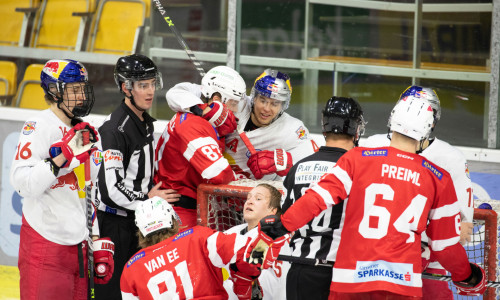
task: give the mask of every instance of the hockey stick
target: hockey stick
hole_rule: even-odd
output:
[[[295,257],[287,255],[278,255],[277,261],[278,260],[287,261],[293,263],[316,266],[328,267],[332,268],[333,267],[335,262],[316,258],[314,259],[309,258]]]
[[[193,63],[195,67],[198,71],[201,77],[202,77],[206,74],[204,70],[200,61],[196,58],[194,54],[190,49],[181,34],[177,29],[172,20],[167,14],[166,16],[166,11],[160,1],[161,0],[153,0],[158,10],[163,17],[165,21],[174,34],[177,40],[181,45],[183,47],[189,58]]]
[[[201,77],[202,77],[206,74],[204,70],[200,61],[196,58],[194,54],[190,49],[185,40],[177,29],[172,20],[167,14],[166,16],[166,11],[160,1],[161,0],[152,0],[155,4],[157,9],[164,18],[167,24],[174,34],[177,40],[185,50],[188,56],[193,63],[195,67],[198,71]],[[244,143],[252,154],[256,153],[255,149],[248,138],[243,130],[239,131],[238,132]]]
[[[434,274],[430,273],[422,273],[422,278],[436,280],[443,281],[447,281],[452,282],[451,276],[447,275]],[[500,282],[491,281],[487,281],[486,286],[489,287],[497,288],[500,287]]]
[[[93,251],[92,228],[94,216],[93,213],[94,212],[91,195],[91,190],[90,161],[90,156],[84,164],[85,170],[85,193],[87,220],[87,228],[89,232],[87,249],[88,269],[89,282],[88,283],[88,299],[95,299],[94,274],[94,262]],[[87,130],[82,133],[83,139],[83,145],[90,143],[90,134]]]

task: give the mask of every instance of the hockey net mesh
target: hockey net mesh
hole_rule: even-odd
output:
[[[283,186],[281,182],[271,181],[239,180],[230,183],[226,185],[219,185],[203,184],[198,187],[198,224],[220,231],[224,231],[236,225],[243,223],[243,206],[249,191],[254,187],[261,183],[266,183],[274,186],[283,193]],[[500,269],[498,262],[500,250],[499,239],[500,220],[497,216],[500,212],[500,200],[475,200],[474,227],[471,241],[464,246],[470,261],[476,263],[485,269],[489,281],[499,281],[500,275]],[[455,299],[500,299],[500,289],[488,288],[485,295],[477,297],[469,297],[458,295],[453,284],[450,281],[450,286],[453,292]],[[492,208],[489,212],[485,209],[476,208],[483,203],[488,203]]]

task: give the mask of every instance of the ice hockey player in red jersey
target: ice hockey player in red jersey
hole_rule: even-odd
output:
[[[390,146],[382,148],[368,148],[358,147],[349,151],[339,159],[331,174],[326,174],[286,211],[282,218],[282,225],[289,231],[297,230],[325,209],[337,204],[344,206],[344,215],[340,228],[340,242],[333,272],[330,299],[368,299],[377,296],[383,296],[387,299],[418,299],[422,294],[420,234],[425,230],[429,239],[429,245],[438,261],[450,272],[460,294],[467,295],[480,295],[486,290],[486,280],[484,270],[475,264],[469,262],[465,251],[459,242],[460,236],[460,220],[459,207],[450,175],[430,161],[416,154],[429,134],[433,123],[433,111],[428,101],[409,97],[398,103],[392,111],[389,123],[393,133]]]
[[[258,276],[260,272],[259,265],[246,263],[243,259],[248,256],[253,248],[250,238],[235,233],[227,234],[215,231],[207,227],[197,226],[179,233],[179,219],[172,207],[167,201],[158,197],[154,197],[138,204],[135,214],[136,223],[139,229],[139,244],[142,249],[133,256],[124,267],[121,279],[122,298],[125,300],[136,299],[146,300],[151,299],[208,299],[212,300],[227,299],[228,296],[223,286],[222,267],[228,263],[234,263],[239,271],[249,276]]]
[[[207,104],[192,106],[202,112],[197,114],[178,112],[173,116],[159,140],[156,149],[156,170],[154,178],[155,183],[162,183],[162,188],[177,190],[181,196],[179,200],[171,203],[182,221],[182,230],[196,225],[197,220],[196,205],[197,186],[201,183],[223,184],[235,180],[235,175],[226,159],[222,155],[225,136],[236,129],[237,123],[232,111],[227,108],[225,104],[238,103],[245,94],[245,83],[239,74],[231,68],[223,66],[219,66],[209,70],[202,80],[203,93],[197,96],[202,97]]]

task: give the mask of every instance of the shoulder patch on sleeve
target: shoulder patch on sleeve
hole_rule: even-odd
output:
[[[428,161],[424,160],[422,160],[422,166],[428,169],[440,180],[442,179],[443,173],[440,171],[433,165]]]
[[[99,150],[94,151],[91,158],[95,166],[99,166],[103,160],[102,151],[98,149]]]
[[[35,129],[36,122],[34,121],[26,121],[23,126],[23,130],[22,131],[24,135],[28,135],[32,133]]]
[[[135,255],[128,261],[126,265],[128,269],[132,264],[140,259],[145,256],[145,251],[142,251],[140,252]]]
[[[303,139],[307,138],[307,136],[305,128],[302,126],[301,126],[295,131],[297,135],[297,136],[299,139]]]
[[[178,240],[179,239],[189,235],[193,233],[193,228],[191,228],[189,229],[177,234],[173,240],[174,241]]]

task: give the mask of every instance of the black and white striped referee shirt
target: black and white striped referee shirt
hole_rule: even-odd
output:
[[[321,259],[331,261],[335,261],[338,244],[340,240],[340,234],[338,230],[342,217],[343,205],[339,204],[331,207],[323,211],[316,217],[303,227],[296,231],[290,242],[290,246],[292,250],[292,256],[297,257],[315,259]],[[301,160],[293,166],[287,175],[283,183],[286,197],[282,202],[282,207],[283,213],[297,200],[302,196],[309,187],[311,183],[318,182],[324,173],[330,173],[338,160],[346,151],[345,149],[322,146],[319,151]]]
[[[123,102],[108,118],[98,130],[101,140],[97,143],[100,151],[100,159],[96,159],[96,154],[93,161],[101,164],[98,175],[96,205],[99,210],[119,215],[132,217],[138,201],[143,201],[147,198],[147,194],[153,186],[154,149],[154,128],[153,123],[155,119],[145,112],[143,114],[144,121],[140,120],[138,116]]]

